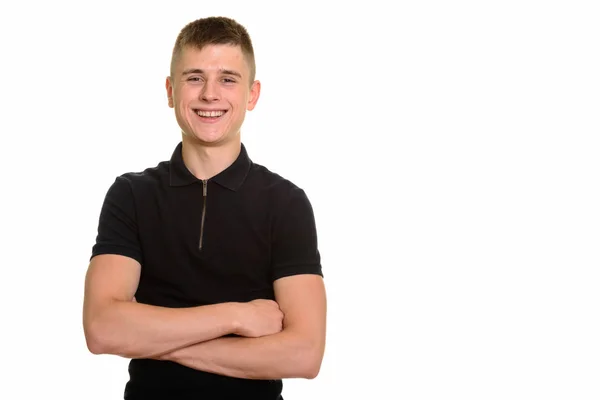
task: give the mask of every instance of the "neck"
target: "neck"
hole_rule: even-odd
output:
[[[241,147],[241,143],[240,139],[227,141],[226,143],[220,144],[214,146],[202,144],[191,140],[184,135],[182,139],[182,155],[184,163],[188,170],[197,178],[203,180],[209,179],[218,174],[233,164],[239,155]]]

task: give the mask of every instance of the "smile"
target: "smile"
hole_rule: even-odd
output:
[[[198,116],[206,118],[218,118],[225,114],[228,111],[224,110],[213,110],[209,111],[201,110],[194,110],[194,111]]]

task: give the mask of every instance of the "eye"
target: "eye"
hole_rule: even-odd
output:
[[[234,79],[230,78],[223,78],[223,82],[228,83],[235,83],[236,81]]]
[[[186,80],[189,81],[194,82],[198,82],[202,79],[199,77],[190,77]]]

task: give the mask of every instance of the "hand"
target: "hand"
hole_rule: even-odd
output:
[[[250,337],[257,337],[269,335],[277,333],[281,331],[283,327],[283,314],[278,305],[275,301],[263,299],[259,299],[240,304],[239,313],[236,319],[238,322],[238,328],[235,333],[241,336]]]

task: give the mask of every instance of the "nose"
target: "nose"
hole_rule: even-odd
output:
[[[205,84],[201,93],[201,97],[203,101],[210,102],[214,102],[219,100],[219,90],[217,82],[207,81]]]

